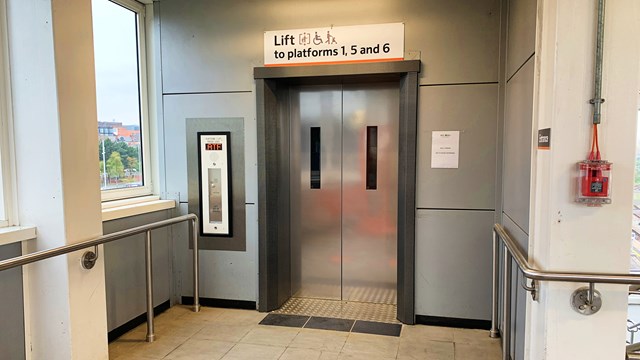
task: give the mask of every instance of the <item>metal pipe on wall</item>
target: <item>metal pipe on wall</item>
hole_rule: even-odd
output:
[[[601,105],[604,101],[601,96],[602,80],[603,54],[604,30],[605,12],[605,5],[604,0],[599,0],[598,3],[597,36],[596,45],[595,68],[594,93],[594,97],[590,102],[594,105],[593,120],[593,124],[600,124],[601,120]]]

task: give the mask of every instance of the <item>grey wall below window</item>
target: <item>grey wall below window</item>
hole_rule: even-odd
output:
[[[18,267],[0,272],[0,335],[0,358],[16,360],[25,359],[25,331],[24,324],[23,287],[22,268]],[[21,243],[16,243],[0,246],[0,260],[5,260],[14,257],[22,255],[21,247]]]
[[[145,233],[112,242],[104,245],[105,276],[107,304],[107,318],[108,332],[140,315],[146,313],[145,278]],[[172,237],[175,232],[180,230],[175,224],[173,228],[163,228],[152,231],[152,248],[154,307],[171,299],[173,283],[172,266]],[[103,233],[107,234],[166,219],[174,215],[172,210],[166,210],[105,222],[103,224]]]

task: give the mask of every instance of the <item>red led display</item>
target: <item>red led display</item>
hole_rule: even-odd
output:
[[[205,146],[205,150],[210,151],[214,150],[219,151],[223,150],[223,147],[221,143],[206,143]]]

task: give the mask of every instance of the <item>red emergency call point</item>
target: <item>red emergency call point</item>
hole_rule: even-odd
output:
[[[586,160],[578,163],[579,174],[578,179],[578,189],[577,202],[586,204],[590,206],[598,206],[611,203],[611,169],[612,163],[605,160]]]

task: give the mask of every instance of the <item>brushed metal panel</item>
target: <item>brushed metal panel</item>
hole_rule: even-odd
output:
[[[372,0],[365,3],[356,0],[326,1],[251,1],[164,0],[160,3],[163,93],[238,91],[249,91],[253,89],[252,68],[263,64],[263,34],[264,30],[293,29],[335,25],[348,25],[405,22],[405,48],[407,52],[420,53],[426,70],[420,74],[420,84],[491,82],[498,80],[499,0],[444,1],[440,0]]]
[[[299,296],[341,300],[341,212],[342,118],[342,93],[340,85],[319,86],[292,88],[290,100],[291,116],[291,197],[292,295]],[[319,127],[321,140],[320,149],[320,188],[311,188],[311,127]]]
[[[491,233],[494,219],[494,211],[424,210],[417,211],[416,235],[416,314],[434,316],[470,319],[489,320],[491,316],[492,239]]]
[[[509,216],[512,220],[528,234],[529,230],[529,209],[531,158],[532,134],[533,96],[534,74],[534,61],[532,57],[525,65],[506,85],[506,104],[504,124],[503,193],[503,212]]]
[[[384,84],[344,85],[342,159],[342,199],[343,217],[342,221],[343,257],[343,299],[350,301],[381,302],[396,303],[397,271],[397,248],[398,128],[400,108],[398,83],[382,83]],[[378,126],[377,153],[377,190],[366,189],[366,138],[368,126]]]
[[[419,93],[419,104],[417,180],[417,208],[456,209],[493,209],[495,205],[497,112],[498,108],[498,84],[493,84],[422,87]],[[432,131],[455,130],[460,131],[460,156],[458,169],[431,169],[431,159]]]
[[[22,267],[12,269],[0,272],[0,309],[0,334],[0,358],[20,360],[25,359],[24,313],[23,294],[23,286]],[[16,243],[0,246],[0,260],[3,260],[22,255],[21,243]]]
[[[508,11],[507,60],[507,79],[511,77],[527,60],[535,51],[536,22],[537,18],[537,0],[509,0]]]

